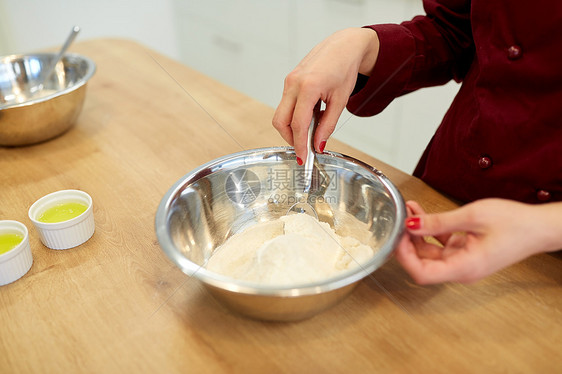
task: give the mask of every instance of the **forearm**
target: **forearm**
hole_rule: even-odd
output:
[[[420,88],[444,84],[452,79],[462,80],[472,61],[474,52],[470,20],[470,1],[433,1],[425,0],[424,5],[428,14],[400,24],[384,24],[368,26],[376,33],[379,40],[379,51],[374,69],[367,75],[371,76],[364,87],[356,87],[347,107],[351,112],[359,116],[371,116],[379,113],[395,98]]]
[[[556,202],[547,204],[532,206],[533,215],[530,219],[530,222],[536,223],[529,229],[535,231],[535,236],[537,244],[536,249],[536,253],[545,252],[551,252],[559,250],[562,250],[562,202]]]

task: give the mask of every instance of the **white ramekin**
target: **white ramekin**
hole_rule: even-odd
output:
[[[28,230],[25,225],[17,221],[7,220],[0,220],[0,234],[18,234],[23,236],[23,240],[15,247],[9,251],[0,255],[0,286],[11,283],[17,280],[27,273],[32,266],[33,260],[29,240]]]
[[[63,190],[51,193],[37,200],[29,209],[29,217],[38,231],[42,243],[49,248],[59,250],[72,248],[84,243],[93,235],[95,228],[93,209],[93,202],[91,196],[85,192],[78,190]],[[54,223],[46,223],[38,221],[39,216],[46,210],[59,204],[69,203],[70,202],[81,203],[87,205],[86,211],[76,217],[66,221]]]

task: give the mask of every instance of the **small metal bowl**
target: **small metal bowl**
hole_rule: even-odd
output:
[[[398,190],[381,172],[358,160],[341,154],[330,152],[317,156],[329,180],[325,193],[314,201],[313,205],[321,221],[328,222],[339,234],[355,237],[375,250],[375,255],[360,266],[319,282],[289,286],[262,285],[235,279],[209,271],[205,266],[213,251],[234,234],[255,223],[275,219],[284,215],[295,202],[302,199],[303,168],[296,163],[293,148],[277,147],[243,151],[214,160],[192,171],[176,182],[163,197],[156,214],[155,227],[158,240],[163,251],[183,272],[200,280],[215,298],[232,310],[249,317],[265,320],[290,321],[308,318],[336,304],[351,292],[360,280],[368,276],[383,264],[391,254],[404,232],[405,204]]]
[[[81,111],[85,97],[87,83],[94,73],[96,68],[94,62],[89,58],[76,54],[67,53],[57,65],[53,74],[43,83],[44,71],[49,68],[57,55],[53,53],[44,53],[28,55],[13,55],[0,57],[0,146],[18,146],[38,143],[52,138],[61,134],[70,128],[74,123]]]

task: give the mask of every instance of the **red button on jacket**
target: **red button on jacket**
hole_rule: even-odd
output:
[[[420,16],[399,25],[391,24],[369,26],[377,32],[380,42],[380,52],[372,74],[363,86],[359,85],[351,96],[347,106],[350,111],[361,116],[375,115],[384,109],[394,98],[420,88],[443,84],[453,79],[463,84],[436,133],[424,152],[414,173],[429,184],[455,198],[466,202],[487,197],[500,197],[529,202],[537,202],[537,185],[549,191],[551,201],[562,200],[562,62],[562,33],[559,28],[562,15],[562,1],[542,0],[529,1],[525,0],[425,0],[424,7],[429,16]],[[480,159],[483,150],[494,155],[493,166],[484,174],[475,159]],[[509,59],[509,53],[518,58],[517,63]]]
[[[519,59],[522,55],[522,51],[520,46],[515,45],[508,48],[508,58],[511,60],[515,60]]]
[[[537,193],[537,198],[538,200],[543,202],[550,201],[551,197],[551,195],[548,191],[544,190],[539,190]]]
[[[478,162],[479,167],[483,169],[487,169],[491,167],[492,166],[492,162],[490,158],[485,156],[479,159]]]

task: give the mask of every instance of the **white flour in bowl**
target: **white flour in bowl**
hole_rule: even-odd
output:
[[[373,249],[352,237],[341,237],[327,224],[305,214],[291,214],[272,221],[256,224],[231,237],[213,253],[207,264],[206,268],[211,271],[234,278],[269,285],[289,285],[313,282],[331,277],[340,272],[359,266],[374,255]]]

